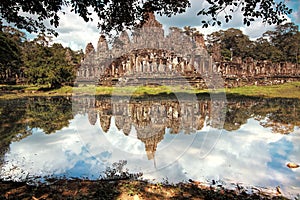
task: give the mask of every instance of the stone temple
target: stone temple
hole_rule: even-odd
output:
[[[114,85],[118,84],[123,85],[160,84],[170,84],[195,83],[200,84],[199,78],[201,73],[212,73],[212,57],[208,55],[202,36],[200,35],[193,39],[176,29],[172,30],[166,37],[162,25],[157,21],[153,13],[149,13],[147,21],[143,24],[141,28],[135,30],[131,39],[127,32],[123,32],[114,42],[111,49],[109,47],[105,37],[101,35],[98,42],[96,50],[90,42],[86,49],[85,56],[77,75],[77,82],[94,83],[101,85]]]
[[[240,58],[234,58],[229,62],[224,62],[219,58],[220,52],[216,51],[211,54],[208,54],[202,35],[198,35],[193,38],[183,33],[177,28],[170,29],[170,33],[166,37],[161,23],[156,20],[153,13],[149,13],[146,22],[139,28],[134,31],[131,37],[125,32],[115,39],[110,49],[105,37],[106,36],[100,35],[96,50],[90,42],[86,47],[85,56],[77,73],[77,83],[104,85],[118,85],[122,86],[129,85],[191,85],[198,88],[208,88],[231,87],[246,85],[267,85],[283,83],[283,82],[300,80],[300,70],[297,64],[287,63],[272,63],[268,61],[255,61],[250,58],[243,60]]]

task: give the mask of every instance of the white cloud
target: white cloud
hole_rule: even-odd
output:
[[[97,16],[98,15],[94,14],[92,16],[94,20],[89,22],[85,22],[82,18],[75,14],[68,11],[67,10],[65,15],[61,14],[60,15],[60,23],[59,27],[55,30],[59,33],[58,37],[54,38],[53,37],[53,42],[60,43],[65,47],[69,47],[74,50],[78,50],[82,49],[84,50],[86,46],[89,42],[92,42],[95,47],[96,47],[98,41],[99,35],[100,37],[99,31],[97,28]]]

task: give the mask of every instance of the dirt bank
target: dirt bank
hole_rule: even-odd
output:
[[[279,195],[271,197],[265,194],[253,194],[251,195],[244,192],[242,188],[237,187],[236,190],[229,190],[219,187],[205,186],[197,182],[191,181],[188,183],[180,183],[175,185],[165,184],[156,184],[145,181],[117,180],[119,181],[105,181],[101,180],[97,181],[83,180],[53,180],[46,184],[42,184],[35,186],[24,183],[8,182],[0,181],[0,199],[81,199],[132,199],[136,200],[141,199],[200,199],[239,199],[243,200],[248,199],[287,199]]]

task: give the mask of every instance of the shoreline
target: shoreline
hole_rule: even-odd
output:
[[[270,189],[265,191],[255,188],[258,192],[247,193],[246,189],[237,185],[236,189],[227,189],[220,185],[208,185],[200,182],[189,180],[189,182],[183,182],[175,184],[163,183],[152,183],[148,181],[142,180],[93,180],[75,179],[71,180],[63,179],[52,179],[50,183],[44,183],[36,185],[30,185],[25,182],[7,182],[0,180],[0,198],[9,199],[17,198],[18,199],[83,199],[81,198],[90,199],[165,199],[233,199],[231,200],[240,199],[279,199],[284,200],[288,199],[281,194],[279,189]]]
[[[74,95],[79,96],[89,95],[104,96],[131,96],[135,97],[152,96],[179,94],[205,95],[216,94],[224,94],[229,97],[241,96],[263,98],[291,98],[300,99],[300,82],[289,82],[281,85],[261,86],[246,86],[233,88],[229,88],[212,91],[207,89],[186,88],[179,86],[141,86],[137,87],[131,86],[122,87],[98,86],[83,86],[77,87],[65,86],[58,89],[51,89],[41,86],[19,85],[0,85],[0,99],[13,99],[27,97],[32,97],[43,96],[48,97],[63,96],[70,97]]]

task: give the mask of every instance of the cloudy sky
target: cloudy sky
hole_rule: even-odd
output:
[[[218,26],[206,28],[205,29],[201,28],[201,21],[205,18],[202,16],[197,16],[197,14],[201,9],[205,7],[206,1],[190,0],[192,5],[185,13],[174,16],[170,18],[166,17],[157,16],[157,18],[163,25],[165,30],[172,26],[181,27],[187,26],[196,27],[201,33],[208,34],[221,29],[225,30],[232,27],[237,28],[241,30],[252,39],[260,37],[265,31],[274,29],[274,26],[263,24],[261,20],[257,20],[248,27],[243,25],[242,18],[242,14],[238,11],[234,14],[233,19],[230,23],[223,23],[222,26]],[[60,15],[61,19],[59,28],[57,30],[59,37],[52,39],[56,42],[62,43],[66,47],[70,47],[74,50],[85,49],[86,43],[91,42],[96,46],[99,36],[99,31],[97,28],[97,15],[94,16],[95,20],[92,22],[87,23],[82,19],[73,13],[69,13],[68,10],[66,15]],[[291,9],[292,8],[294,12],[288,17],[288,21],[291,21],[299,25],[300,23],[300,2],[297,0],[288,0],[287,2]]]

